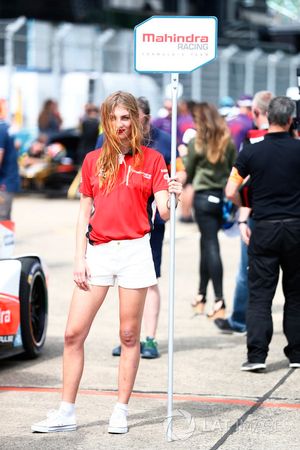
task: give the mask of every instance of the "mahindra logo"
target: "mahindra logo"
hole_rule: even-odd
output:
[[[11,311],[9,310],[2,310],[0,307],[0,324],[4,324],[12,322],[11,321]]]
[[[162,35],[157,35],[153,33],[143,33],[143,42],[157,42],[161,43],[161,42],[190,43],[208,43],[208,36],[195,35],[195,34],[186,35],[168,34],[166,33]]]

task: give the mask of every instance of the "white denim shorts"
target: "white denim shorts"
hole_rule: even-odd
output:
[[[136,239],[115,241],[97,245],[87,245],[86,258],[91,275],[88,281],[88,284],[102,286],[113,286],[116,280],[120,287],[135,289],[148,287],[157,284],[157,282],[150,244],[150,235],[146,234],[144,237]]]

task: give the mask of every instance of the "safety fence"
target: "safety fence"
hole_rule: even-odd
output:
[[[99,26],[71,24],[65,23],[57,25],[51,23],[23,19],[16,25],[16,21],[0,21],[0,68],[6,68],[9,75],[19,70],[52,73],[57,80],[64,74],[71,72],[81,72],[90,73],[92,79],[96,74],[112,73],[127,74],[134,73],[133,48],[133,31],[118,29],[103,29]],[[268,89],[278,95],[284,95],[288,87],[297,85],[296,69],[300,64],[300,54],[293,55],[278,51],[271,53],[266,53],[255,44],[252,50],[244,50],[235,45],[218,48],[217,57],[214,61],[189,74],[180,74],[180,81],[183,86],[183,96],[189,99],[209,101],[218,104],[220,97],[229,96],[235,99],[243,93],[252,94],[261,89]],[[170,81],[169,74],[146,74],[154,79],[158,87],[162,102],[166,86]],[[4,95],[2,91],[0,97]]]

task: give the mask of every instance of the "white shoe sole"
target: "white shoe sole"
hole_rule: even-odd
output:
[[[289,366],[291,368],[300,368],[300,363],[290,363]]]
[[[108,429],[108,433],[115,434],[124,434],[128,432],[128,427],[113,427],[109,426]]]
[[[243,367],[243,366],[239,369],[242,371],[255,371],[262,370],[266,369],[266,364],[262,363],[258,363],[256,364],[251,367]]]
[[[31,431],[34,432],[44,433],[59,432],[76,431],[77,427],[76,424],[72,424],[74,425],[68,425],[57,427],[48,427],[35,425],[31,426]]]

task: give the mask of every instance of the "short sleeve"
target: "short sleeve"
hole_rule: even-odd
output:
[[[153,193],[155,193],[162,190],[168,190],[168,178],[169,180],[168,170],[165,162],[163,157],[158,152],[153,166],[152,183],[152,187]]]
[[[92,161],[87,155],[84,160],[82,165],[81,176],[80,188],[79,189],[80,193],[89,197],[93,197],[93,194],[91,182],[91,177]]]
[[[238,155],[237,159],[234,165],[236,168],[239,174],[242,178],[247,178],[245,177],[249,175],[249,158],[252,150],[250,144],[246,145],[243,149]]]
[[[196,155],[195,148],[195,140],[194,138],[189,141],[188,146],[188,150],[187,155],[183,157],[183,161],[187,175],[187,181],[188,183],[192,183],[195,175],[197,163],[197,159],[198,155]]]
[[[230,140],[229,149],[229,161],[230,169],[233,166],[237,158],[237,153],[235,145],[232,140],[231,142]]]

